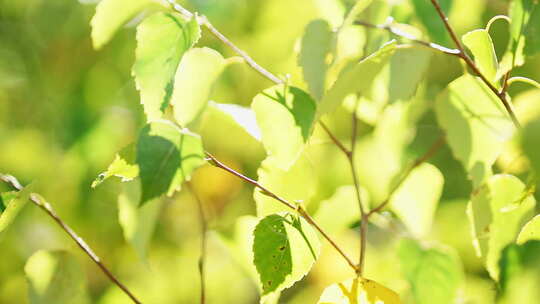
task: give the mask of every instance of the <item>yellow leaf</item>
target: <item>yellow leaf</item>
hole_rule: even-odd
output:
[[[398,294],[378,283],[364,278],[357,278],[334,284],[326,288],[320,298],[318,304],[397,304],[401,303]]]

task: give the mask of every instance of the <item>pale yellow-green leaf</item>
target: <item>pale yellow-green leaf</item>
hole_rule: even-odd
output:
[[[324,290],[317,304],[397,304],[401,303],[400,299],[398,294],[390,289],[374,281],[363,278],[356,278],[331,285]]]
[[[115,155],[115,159],[113,161],[109,166],[106,171],[98,175],[98,176],[93,182],[91,186],[93,189],[109,178],[114,176],[120,178],[122,182],[131,181],[139,175],[139,167],[135,163],[135,147],[132,143],[124,148],[118,153]]]
[[[430,233],[435,212],[442,192],[444,179],[442,174],[435,166],[425,163],[414,169],[392,197],[390,201],[390,207],[402,221],[411,233],[416,237],[425,237]]]
[[[24,188],[16,194],[16,196],[9,201],[3,203],[6,204],[5,209],[0,214],[0,242],[8,228],[13,222],[17,216],[23,208],[27,203],[32,189],[32,184]]]
[[[194,48],[187,51],[183,56],[176,72],[174,83],[174,87],[170,103],[173,107],[175,120],[182,126],[186,126],[195,120],[204,110],[209,100],[213,85],[225,67],[227,62],[220,53],[212,49],[206,48]]]
[[[527,223],[525,224],[519,233],[517,240],[517,244],[522,244],[530,240],[540,240],[540,215],[537,215]]]
[[[484,76],[493,83],[499,85],[495,83],[498,66],[497,58],[491,37],[488,31],[484,29],[479,29],[467,33],[462,36],[462,41],[473,54],[475,63]]]
[[[255,114],[252,109],[235,104],[227,104],[210,101],[209,105],[209,109],[214,110],[222,115],[225,115],[231,121],[239,126],[244,130],[256,140],[261,142],[261,132],[256,120]]]

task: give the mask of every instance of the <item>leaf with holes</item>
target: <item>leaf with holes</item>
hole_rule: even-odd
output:
[[[401,302],[398,294],[392,290],[374,281],[360,277],[331,285],[324,290],[317,304],[355,304],[359,303],[364,304],[400,304]]]
[[[286,213],[270,215],[262,219],[257,225],[254,232],[253,253],[254,251],[254,261],[259,277],[262,288],[262,294],[261,303],[268,297],[275,293],[290,287],[296,282],[300,280],[308,273],[319,254],[320,248],[320,244],[316,233],[310,225],[304,220],[296,216]]]
[[[156,121],[145,126],[140,133],[137,145],[137,152],[136,161],[138,165],[142,191],[140,205],[163,194],[170,196],[176,191],[180,189],[183,182],[190,179],[191,174],[195,169],[204,164],[204,152],[201,139],[198,135],[192,133],[186,129],[181,130],[169,121]]]

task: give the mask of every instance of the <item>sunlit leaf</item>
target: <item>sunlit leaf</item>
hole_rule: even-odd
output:
[[[161,13],[156,13],[143,21],[137,28],[137,41],[136,58],[132,73],[135,77],[137,88],[140,92],[140,98],[149,121],[160,118],[169,104],[175,82],[174,78],[179,63],[184,53],[196,43],[200,37],[200,28],[195,18],[187,22],[177,14]]]
[[[305,205],[309,204],[311,199],[315,193],[317,185],[317,179],[313,167],[306,157],[302,155],[292,167],[287,170],[283,170],[279,167],[276,159],[270,157],[263,161],[258,171],[258,182],[272,191],[276,194],[292,202],[299,201]],[[262,217],[271,214],[283,211],[290,211],[289,208],[280,203],[274,199],[264,194],[259,189],[254,189],[254,197],[257,207],[257,216]]]
[[[447,32],[443,22],[437,13],[434,6],[432,5],[431,1],[421,0],[411,0],[417,17],[421,22],[431,38],[432,41],[438,43],[447,44],[449,41]],[[442,9],[444,13],[448,16],[452,7],[453,0],[437,0]]]
[[[257,124],[255,113],[252,109],[240,106],[241,105],[231,104],[217,103],[210,100],[209,106],[228,116],[233,121],[246,131],[250,135],[258,141],[261,141],[261,132],[259,127]]]
[[[445,91],[438,97],[435,110],[439,124],[447,134],[447,141],[454,155],[463,165],[472,180],[475,187],[479,186],[482,182],[492,174],[492,166],[503,149],[503,144],[508,141],[514,130],[512,123],[504,107],[498,98],[481,82],[476,78],[470,75],[465,75],[451,82]]]
[[[413,296],[416,304],[432,303],[451,304],[457,301],[459,294],[460,288],[464,280],[463,268],[457,254],[449,248],[438,247],[428,248],[424,248],[414,240],[404,239],[399,246],[399,254],[402,270],[406,278],[410,283]]]
[[[97,5],[95,14],[91,21],[92,31],[91,35],[94,48],[99,49],[107,43],[114,35],[118,29],[140,12],[154,4],[158,4],[153,0],[102,0]]]
[[[498,304],[512,304],[516,303],[531,304],[536,303],[540,297],[540,271],[540,241],[536,240],[519,245],[512,244],[505,248],[501,256],[499,263],[501,271],[500,286],[501,286]]]
[[[319,19],[313,21],[307,25],[304,35],[302,38],[302,44],[300,53],[298,56],[298,65],[302,68],[304,79],[308,85],[310,94],[316,99],[320,100],[324,93],[326,77],[328,66],[327,58],[332,50],[332,44],[334,41],[334,36],[328,23],[323,20]]]
[[[18,195],[17,191],[10,191],[8,192],[0,193],[0,214],[4,211],[9,203],[18,196]]]
[[[394,53],[396,48],[396,43],[394,41],[386,44],[377,51],[358,63],[350,66],[344,69],[330,89],[323,98],[318,109],[318,115],[322,115],[333,112],[335,110],[341,105],[345,97],[350,94],[362,93],[370,87],[374,79]]]
[[[423,47],[399,48],[392,57],[390,63],[389,96],[390,103],[397,100],[407,100],[414,96],[420,82],[423,78],[429,66],[433,52],[433,51]]]
[[[122,182],[130,181],[139,176],[139,169],[135,162],[135,145],[131,144],[124,148],[118,153],[116,154],[114,159],[105,172],[101,173],[93,182],[91,186],[93,189],[109,178],[114,176],[120,178]]]
[[[84,270],[79,264],[76,258],[64,251],[48,251],[42,250],[33,254],[28,260],[24,268],[29,287],[29,299],[31,304],[46,304],[51,303],[64,304],[79,304],[90,303],[87,295],[86,278]]]
[[[475,63],[484,76],[493,83],[495,81],[498,67],[497,58],[491,37],[488,31],[484,29],[479,29],[467,33],[462,36],[462,41],[473,54]]]
[[[260,282],[262,286],[262,303],[266,296],[290,287],[296,282],[302,279],[309,271],[319,255],[320,245],[318,238],[315,231],[307,222],[300,218],[287,213],[269,215],[262,219],[257,225],[254,232],[254,241],[253,245],[254,259],[254,263],[259,274]]]
[[[137,145],[137,154],[136,161],[139,167],[142,193],[140,203],[143,204],[149,200],[165,194],[169,196],[180,189],[183,182],[190,179],[191,173],[198,167],[204,164],[204,152],[201,140],[199,136],[190,132],[186,129],[182,130],[171,123],[166,121],[156,121],[145,126],[140,133]]]
[[[374,281],[363,278],[356,278],[331,285],[324,290],[317,304],[397,304],[401,303],[400,299],[398,294],[390,289]]]
[[[315,120],[316,105],[312,98],[306,93],[299,88],[281,85],[278,85],[265,90],[254,98],[252,108],[256,115],[257,122],[261,130],[263,144],[269,156],[276,160],[275,165],[284,170],[286,170],[292,166],[300,155],[311,134]]]
[[[467,212],[472,225],[473,239],[473,243],[478,254],[483,257],[488,271],[492,278],[496,280],[499,278],[499,272],[498,263],[502,249],[509,244],[515,242],[522,227],[533,215],[535,204],[534,196],[525,194],[526,186],[517,178],[510,175],[495,175],[488,180],[478,191],[474,193],[469,204]]]
[[[175,120],[182,126],[186,126],[195,120],[201,113],[208,103],[212,87],[226,65],[226,61],[221,54],[214,50],[209,48],[194,48],[187,51],[182,58],[179,65],[174,78],[174,87],[170,103],[173,107]]]
[[[16,196],[12,193],[8,193],[2,194],[3,206],[4,204],[5,208],[0,214],[0,241],[1,241],[8,228],[13,222],[19,213],[28,201],[32,189],[32,185],[26,187],[20,191],[16,192]]]
[[[430,233],[433,220],[438,203],[442,192],[444,179],[442,174],[435,166],[425,163],[413,170],[407,178],[395,193],[390,201],[390,208],[398,216],[413,235],[417,237],[423,237]]]
[[[519,233],[517,240],[517,244],[522,244],[530,240],[540,240],[540,215],[537,215],[523,226],[523,227]]]
[[[135,249],[140,259],[144,261],[146,259],[148,247],[150,242],[158,219],[159,213],[163,206],[162,202],[158,200],[139,207],[139,203],[141,199],[141,188],[140,181],[136,180],[135,182],[122,185],[122,191],[118,198],[118,217],[120,225],[122,229],[125,240]]]

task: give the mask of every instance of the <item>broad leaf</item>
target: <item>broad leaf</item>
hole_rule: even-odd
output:
[[[430,0],[412,0],[412,4],[413,4],[416,15],[427,31],[432,41],[439,43],[446,44],[450,41],[449,37],[443,22],[437,13],[435,9]],[[441,7],[444,13],[448,16],[451,9],[453,0],[437,0]]]
[[[398,216],[413,235],[417,237],[426,237],[431,231],[432,224],[436,209],[442,192],[444,179],[442,174],[435,166],[425,163],[414,169],[392,197],[390,201],[390,207]]]
[[[396,50],[396,43],[393,41],[383,46],[377,51],[358,63],[345,68],[340,74],[335,82],[323,98],[319,106],[318,111],[319,116],[332,112],[338,108],[346,97],[351,94],[362,93],[370,88],[373,81],[377,75],[379,73]]]
[[[145,126],[140,133],[137,145],[137,152],[136,161],[139,167],[142,193],[140,203],[143,204],[147,201],[165,194],[169,196],[180,189],[183,182],[190,179],[191,173],[198,167],[204,164],[204,152],[201,139],[198,135],[192,133],[185,129],[180,129],[168,121],[156,121]]]
[[[438,97],[435,110],[439,124],[447,134],[447,141],[454,155],[463,165],[472,180],[475,187],[477,187],[492,174],[492,166],[503,149],[503,144],[508,141],[514,130],[512,123],[499,99],[481,82],[476,78],[470,75],[465,75],[451,82],[446,90]]]
[[[241,105],[231,104],[217,103],[210,100],[209,107],[222,113],[228,117],[247,132],[251,136],[258,141],[261,141],[261,132],[259,127],[257,124],[255,113],[252,109],[240,106]]]
[[[130,181],[139,176],[139,169],[135,162],[135,145],[131,144],[124,148],[118,153],[116,154],[114,159],[105,172],[101,173],[93,182],[91,186],[93,189],[109,178],[114,176],[120,178],[122,182]]]
[[[157,2],[153,0],[102,0],[97,5],[95,14],[91,21],[92,30],[91,35],[94,48],[99,49],[107,43],[114,35],[118,29],[139,13],[154,4],[157,5]]]
[[[309,271],[319,255],[320,245],[318,238],[314,229],[303,219],[287,213],[269,215],[262,219],[257,225],[254,232],[254,241],[253,245],[254,259],[254,263],[259,274],[260,282],[262,286],[262,296],[261,303],[268,296],[290,287],[296,282],[302,279]]]
[[[517,244],[522,244],[530,240],[540,240],[540,215],[537,215],[527,223],[525,224],[519,233],[517,240]]]
[[[16,192],[16,196],[12,193],[6,193],[2,194],[3,205],[6,206],[4,210],[0,212],[0,242],[2,239],[4,234],[8,228],[13,222],[16,217],[28,201],[31,191],[32,185],[26,187],[20,191]]]
[[[467,33],[462,36],[462,41],[469,49],[473,54],[475,63],[484,76],[493,83],[496,79],[498,66],[497,58],[491,37],[488,31],[484,29],[479,29]]]
[[[502,249],[509,244],[515,242],[522,227],[533,215],[535,204],[535,198],[531,195],[525,195],[526,186],[516,177],[508,175],[495,175],[488,180],[478,191],[474,193],[469,204],[467,212],[471,223],[474,241],[473,242],[478,254],[484,258],[487,270],[493,279],[498,280],[499,276],[499,272],[498,263]]]
[[[333,48],[332,45],[334,42],[334,35],[331,30],[329,24],[324,20],[319,19],[313,21],[307,25],[305,32],[302,38],[301,50],[298,56],[298,64],[302,69],[304,79],[308,85],[309,91],[315,99],[320,100],[324,94],[326,77],[328,66],[328,58]]]
[[[331,285],[324,290],[317,304],[397,304],[401,303],[400,299],[397,293],[374,281],[363,278],[356,278]]]
[[[140,181],[136,180],[135,182],[122,185],[122,191],[118,198],[118,217],[120,225],[122,229],[125,240],[135,249],[140,259],[144,261],[146,259],[148,247],[152,237],[158,218],[160,212],[163,206],[162,202],[158,200],[140,207],[139,205],[141,194],[141,188]]]
[[[140,98],[149,121],[158,119],[162,116],[162,112],[168,107],[175,81],[174,80],[178,65],[184,53],[196,43],[200,37],[200,29],[195,17],[189,21],[185,21],[179,14],[156,13],[143,21],[137,28],[137,42],[136,57],[133,72],[137,87],[140,92]]]
[[[401,261],[402,270],[407,280],[410,284],[413,297],[416,304],[432,303],[449,304],[456,303],[460,293],[460,288],[464,280],[463,268],[457,254],[448,248],[441,248],[437,247],[429,248],[422,248],[415,240],[404,239],[400,244],[398,253]]]
[[[258,182],[272,191],[276,194],[292,202],[299,201],[305,205],[309,204],[311,199],[315,193],[317,186],[317,179],[314,170],[313,165],[309,162],[305,156],[301,156],[289,170],[282,170],[278,165],[277,160],[271,157],[263,161],[258,171]],[[257,207],[257,215],[261,217],[271,214],[283,211],[291,211],[286,207],[274,199],[262,193],[258,189],[254,189],[254,197]]]
[[[24,268],[29,287],[29,299],[31,304],[46,304],[50,303],[61,304],[81,304],[90,303],[87,293],[86,278],[84,270],[78,262],[76,258],[64,251],[48,251],[42,250],[33,254],[28,260]]]
[[[316,104],[310,96],[299,88],[282,85],[278,85],[265,90],[254,98],[252,108],[256,115],[257,122],[261,130],[263,144],[269,156],[276,160],[276,165],[281,169],[286,170],[292,166],[298,158],[303,150],[305,144],[311,135],[315,119]]]
[[[500,294],[498,304],[512,304],[517,303],[530,304],[537,303],[540,296],[540,270],[540,241],[536,240],[527,242],[521,245],[509,245],[503,252],[499,264],[501,270],[500,287]]]
[[[430,63],[433,52],[427,48],[423,47],[412,46],[410,47],[397,49],[390,61],[390,76],[388,89],[389,93],[389,101],[393,102],[397,100],[407,100],[414,96],[420,82],[424,77]]]
[[[173,107],[175,120],[182,126],[186,126],[198,118],[207,105],[213,85],[225,67],[227,62],[219,52],[209,48],[193,48],[185,53],[180,62],[174,78],[174,87],[170,103]]]

